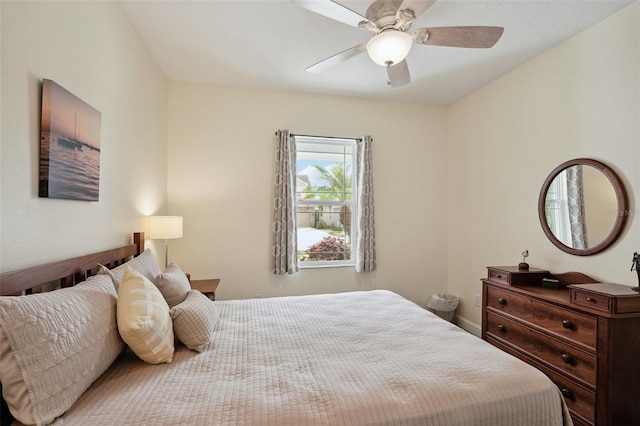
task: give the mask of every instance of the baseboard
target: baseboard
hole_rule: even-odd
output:
[[[459,327],[472,334],[480,338],[481,336],[481,327],[476,324],[458,316],[457,318],[456,316],[456,323]]]

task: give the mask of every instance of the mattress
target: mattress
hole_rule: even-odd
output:
[[[376,290],[323,295],[212,302],[219,307],[219,320],[214,331],[213,341],[202,354],[179,346],[171,364],[148,365],[127,351],[107,370],[57,423],[67,425],[354,425],[534,425],[538,426],[571,424],[563,400],[554,384],[541,372],[389,291]]]

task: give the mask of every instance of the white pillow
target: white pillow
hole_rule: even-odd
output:
[[[13,416],[23,424],[48,424],[68,410],[81,395],[112,363],[124,348],[116,326],[116,294],[110,278],[103,275],[97,275],[76,286],[34,295],[0,297],[0,323],[4,336],[0,341],[0,380],[3,384],[3,393]],[[23,381],[17,380],[14,372],[16,364],[21,372]],[[24,401],[25,387],[28,392],[29,401]]]
[[[99,264],[99,274],[106,274],[110,276],[117,290],[123,277],[125,270],[129,267],[138,272],[153,282],[161,273],[160,267],[159,267],[153,254],[150,249],[146,249],[144,252],[131,260],[111,270],[105,266]]]
[[[126,268],[118,290],[117,311],[117,322],[119,331],[122,338],[138,357],[150,364],[168,363],[172,362],[174,351],[174,338],[172,322],[169,312],[169,308],[164,298],[156,286],[144,276],[130,268]]]
[[[189,281],[186,275],[176,263],[172,262],[166,269],[164,273],[158,275],[154,281],[155,285],[157,286],[167,302],[170,308],[172,308],[185,300],[191,288]]]
[[[198,352],[202,352],[211,340],[211,335],[218,319],[218,314],[215,303],[207,298],[206,296],[197,290],[191,290],[185,300],[170,310],[170,313],[173,320],[174,331],[176,336],[185,346]]]

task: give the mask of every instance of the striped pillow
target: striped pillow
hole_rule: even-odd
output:
[[[210,300],[203,294],[196,290],[191,290],[185,300],[170,310],[170,314],[173,320],[174,331],[176,336],[185,346],[198,352],[202,352],[210,342],[211,334],[218,320],[218,314],[215,303]]]
[[[122,338],[138,357],[150,364],[169,363],[173,360],[174,346],[174,339],[173,328],[168,305],[160,292],[153,283],[137,271],[127,268],[124,274],[118,290],[117,311],[118,329]]]
[[[163,295],[169,306],[170,309],[183,302],[186,298],[191,288],[189,281],[186,275],[176,263],[172,262],[166,269],[165,272],[157,276],[154,281],[155,284]]]

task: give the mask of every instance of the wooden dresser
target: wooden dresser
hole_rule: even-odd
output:
[[[623,426],[640,424],[640,295],[625,286],[598,283],[586,275],[574,272],[555,275],[543,270],[519,271],[517,267],[488,267],[488,277],[483,279],[482,338],[499,348],[519,358],[544,372],[561,389],[575,425]],[[541,284],[542,278],[559,279],[560,288],[544,288]]]

